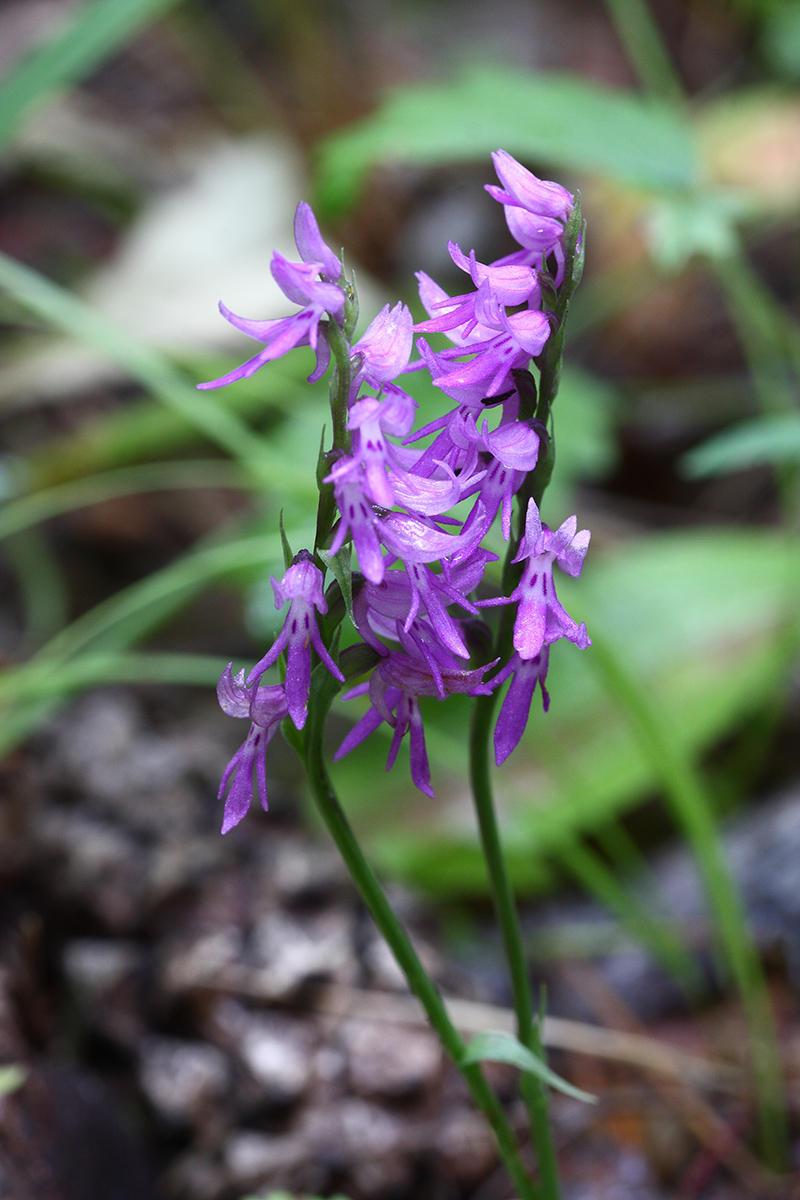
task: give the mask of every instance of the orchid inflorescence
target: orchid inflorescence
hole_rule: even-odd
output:
[[[538,397],[531,364],[532,359],[542,372],[558,337],[568,298],[581,273],[581,225],[573,196],[559,184],[540,180],[502,149],[492,155],[500,184],[486,189],[503,207],[508,227],[521,249],[488,265],[448,243],[452,261],[469,277],[471,287],[451,297],[422,271],[416,277],[428,319],[416,325],[406,305],[386,306],[353,345],[354,287],[346,281],[340,260],[323,241],[311,207],[301,202],[294,223],[300,263],[289,262],[276,252],[271,272],[284,293],[301,311],[281,320],[250,321],[220,309],[235,326],[264,343],[264,349],[229,375],[202,385],[210,389],[250,376],[266,363],[301,345],[311,345],[318,359],[310,381],[319,380],[335,358],[332,407],[334,409],[334,445],[325,455],[315,551],[299,551],[280,580],[272,578],[277,608],[290,601],[282,632],[247,677],[227,667],[217,687],[221,706],[231,716],[249,718],[252,728],[223,775],[220,799],[234,775],[224,812],[223,833],[243,818],[251,802],[254,770],[260,800],[267,807],[264,752],[279,723],[288,718],[297,731],[304,729],[309,711],[313,652],[339,684],[346,680],[330,636],[326,647],[317,617],[325,617],[324,569],[352,544],[361,571],[352,575],[352,616],[373,664],[368,681],[359,683],[344,698],[368,695],[370,706],[336,751],[336,760],[348,754],[385,721],[393,730],[387,769],[393,765],[406,730],[410,737],[410,773],[420,791],[433,795],[418,697],[484,696],[511,679],[495,729],[495,759],[499,766],[520,742],[537,682],[546,711],[549,646],[562,637],[585,649],[590,643],[584,624],[576,623],[557,600],[553,575],[554,564],[573,577],[580,573],[591,536],[571,516],[555,532],[542,524],[537,499],[553,468],[548,408],[556,389]],[[412,433],[416,402],[399,384],[408,371],[422,370],[455,406],[434,422]],[[481,544],[499,515],[503,537],[512,546],[504,573],[505,596],[477,598],[488,564],[498,558]],[[482,608],[517,604],[513,625],[488,654],[491,636],[480,620]],[[283,684],[263,685],[264,675],[284,651],[287,659]],[[416,340],[417,359],[411,362],[415,334],[443,333],[452,345],[435,351],[423,335]],[[463,523],[446,514],[463,499],[475,498]],[[512,533],[513,500],[518,502],[517,531]],[[426,449],[415,444],[426,435],[435,435]],[[341,396],[338,422],[334,394]]]

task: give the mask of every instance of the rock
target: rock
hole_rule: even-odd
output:
[[[124,1045],[133,1045],[143,1032],[142,1001],[139,978],[142,968],[142,952],[135,943],[120,939],[81,938],[67,942],[62,955],[64,972],[82,1016],[89,1025],[111,1039]]]
[[[483,1117],[472,1109],[461,1106],[445,1112],[433,1131],[432,1148],[443,1158],[448,1170],[462,1186],[470,1187],[477,1183],[492,1167],[496,1160],[496,1149],[492,1135]]]
[[[309,1108],[303,1113],[299,1123],[298,1132],[317,1160],[337,1171],[408,1149],[409,1139],[407,1125],[398,1117],[379,1106],[356,1098],[345,1097],[338,1104]]]
[[[136,926],[141,913],[146,857],[137,841],[117,826],[69,809],[53,808],[41,814],[37,822],[36,835],[46,855],[53,858],[51,886],[57,896],[81,903],[112,931],[123,932]]]
[[[93,1001],[103,998],[117,987],[136,970],[140,963],[140,953],[135,943],[125,940],[83,938],[69,941],[64,948],[62,960],[66,976],[73,987],[83,998]]]
[[[165,942],[161,950],[161,968],[159,974],[160,985],[167,994],[178,994],[211,984],[216,976],[239,963],[243,949],[243,939],[241,930],[233,926],[224,926],[219,929]]]

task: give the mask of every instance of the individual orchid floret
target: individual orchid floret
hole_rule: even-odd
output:
[[[466,495],[476,488],[486,474],[486,470],[468,471],[457,476],[451,466],[445,462],[438,461],[433,464],[445,477],[437,479],[410,472],[390,472],[390,483],[397,503],[415,514],[435,517],[453,507]]]
[[[471,251],[469,257],[465,256],[457,243],[449,241],[448,250],[455,265],[469,274],[476,288],[487,287],[498,303],[507,306],[515,306],[526,304],[530,307],[539,307],[541,297],[537,273],[531,266],[508,264],[484,264],[477,261],[475,250]]]
[[[368,686],[371,708],[346,737],[333,757],[335,761],[341,759],[386,721],[394,730],[386,770],[391,769],[395,762],[401,741],[407,730],[410,734],[410,762],[412,779],[416,788],[433,798],[422,718],[418,702],[418,696],[447,696],[457,693],[473,695],[490,694],[493,685],[482,682],[488,667],[466,670],[443,667],[440,672],[441,683],[435,679],[427,663],[400,652],[392,651],[375,668]],[[345,699],[364,694],[367,689],[362,685],[345,695]]]
[[[367,481],[364,469],[356,458],[342,457],[326,481],[333,481],[335,498],[341,517],[329,551],[331,555],[336,554],[349,534],[352,538],[362,572],[370,582],[378,584],[383,580],[385,567],[378,534],[379,519],[367,495]]]
[[[402,559],[406,563],[429,563],[444,559],[448,556],[466,554],[473,546],[473,538],[459,534],[447,534],[429,520],[401,513],[390,512],[381,520],[378,531],[381,540],[391,554]]]
[[[542,180],[523,166],[507,152],[501,149],[491,155],[498,176],[503,186],[485,185],[487,192],[505,206],[517,206],[533,214],[565,221],[571,212],[574,204],[573,196],[562,186],[554,182]]]
[[[494,331],[476,323],[474,308],[474,295],[452,297],[423,271],[416,273],[420,300],[429,315],[430,322],[436,322],[435,331],[445,332],[452,344],[468,347],[472,344],[486,340]],[[440,319],[460,309],[459,318],[455,321]],[[417,332],[422,331],[427,324],[423,322],[414,327]]]
[[[326,338],[320,335],[320,323],[328,313],[335,319],[341,318],[345,302],[344,292],[334,284],[317,280],[320,269],[319,262],[291,263],[275,250],[271,266],[272,273],[284,294],[295,303],[304,305],[300,312],[291,317],[259,321],[240,317],[233,313],[223,304],[219,305],[222,315],[234,326],[255,339],[265,343],[265,349],[236,369],[215,380],[197,385],[201,389],[213,389],[249,377],[265,363],[279,358],[297,346],[310,345],[317,355],[316,367],[308,381],[315,382],[324,375],[330,361],[330,349]]]
[[[522,578],[509,599],[519,603],[514,627],[513,644],[521,659],[533,659],[546,646],[564,636],[582,649],[591,644],[584,624],[577,624],[558,601],[553,576],[554,562],[569,576],[577,577],[581,572],[591,536],[588,530],[577,531],[576,516],[569,517],[554,533],[542,524],[538,507],[532,498],[527,508],[525,534],[514,562],[525,562]]]
[[[535,467],[538,458],[540,439],[538,434],[527,421],[508,421],[491,432],[485,419],[480,433],[471,418],[453,426],[451,436],[457,446],[463,439],[464,448],[473,447],[491,455],[490,464],[480,485],[479,498],[462,528],[462,534],[472,534],[477,542],[481,540],[495,519],[498,510],[502,511],[501,529],[505,540],[509,539],[513,498],[527,473]],[[464,488],[464,495],[469,495],[476,487]]]
[[[563,277],[564,265],[564,226],[574,206],[573,196],[557,183],[540,180],[502,149],[492,155],[496,170],[503,187],[486,184],[486,190],[504,206],[504,212],[510,233],[524,249],[498,261],[494,266],[540,264],[543,256],[554,255],[557,265],[555,284],[559,286]]]
[[[496,688],[511,675],[511,682],[499,713],[494,735],[495,759],[497,766],[502,765],[516,747],[521,739],[527,724],[534,690],[538,682],[541,690],[544,712],[549,710],[549,696],[545,683],[548,669],[549,647],[545,644],[539,653],[530,659],[524,659],[516,652],[504,669],[490,681]]]
[[[290,606],[283,628],[269,651],[255,666],[248,677],[248,684],[260,678],[267,669],[274,664],[282,651],[287,649],[287,663],[285,689],[289,715],[298,730],[305,726],[310,687],[312,645],[328,670],[339,682],[344,682],[344,677],[323,643],[317,625],[315,609],[324,615],[328,610],[323,590],[323,574],[314,564],[308,551],[301,551],[280,581],[270,577],[275,597],[276,608],[280,608],[289,600]]]
[[[310,206],[302,200],[298,205],[294,221],[294,234],[297,247],[303,261],[307,263],[315,263],[319,265],[322,279],[331,283],[338,283],[342,275],[342,265],[339,259],[323,240],[314,214]]]
[[[481,399],[497,395],[514,387],[510,372],[515,368],[526,367],[531,358],[537,357],[542,351],[551,331],[550,320],[544,312],[526,309],[509,315],[499,306],[490,313],[487,307],[481,315],[484,320],[489,316],[498,332],[487,340],[464,347],[458,346],[436,353],[430,352],[424,356],[429,363],[434,384],[460,403],[468,403],[463,394]],[[467,350],[474,355],[465,363],[450,361],[463,356]]]
[[[392,310],[387,304],[370,324],[364,334],[353,347],[353,357],[357,364],[356,382],[364,382],[379,389],[402,373],[408,365],[413,345],[413,318],[407,306],[398,302]]]
[[[401,469],[401,457],[392,443],[388,442],[387,435],[404,437],[411,429],[417,402],[395,384],[387,384],[383,400],[369,395],[360,398],[350,409],[347,427],[355,432],[351,457],[342,458],[335,465],[325,482],[334,481],[354,472],[362,464],[366,482],[365,491],[370,502],[389,508],[398,502],[387,475],[387,467],[391,462]]]
[[[229,663],[218,682],[217,692],[220,706],[228,716],[251,720],[251,725],[246,740],[229,762],[223,774],[218,795],[219,800],[223,798],[231,775],[236,772],[223,812],[222,834],[229,832],[248,812],[253,796],[253,774],[255,769],[258,794],[264,811],[268,810],[266,779],[265,751],[279,724],[289,712],[283,686],[246,686],[244,669],[233,678]]]

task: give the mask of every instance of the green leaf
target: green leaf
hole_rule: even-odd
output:
[[[55,92],[78,82],[129,41],[144,25],[174,4],[176,0],[91,0],[78,9],[63,30],[16,64],[7,75],[0,90],[0,146],[4,146],[13,136],[34,105],[43,102]]]
[[[741,423],[710,438],[684,455],[681,461],[681,467],[688,478],[698,478],[768,464],[800,461],[800,414],[791,413],[760,418]]]
[[[467,1046],[461,1062],[466,1065],[487,1061],[501,1062],[517,1067],[523,1071],[535,1075],[543,1082],[564,1094],[587,1103],[598,1103],[598,1098],[570,1084],[550,1069],[546,1063],[525,1046],[514,1036],[506,1032],[486,1032],[474,1036]]]
[[[669,724],[674,739],[686,754],[700,755],[761,707],[787,672],[793,645],[784,632],[800,613],[800,544],[767,530],[696,530],[648,536],[602,552],[591,547],[581,579],[558,578],[558,598],[576,620],[585,619],[590,634],[609,641]],[[552,647],[548,683],[552,705],[545,716],[535,700],[520,748],[494,776],[509,864],[516,886],[528,895],[551,884],[550,860],[572,842],[634,807],[659,787],[659,774],[594,667],[591,647],[583,652],[563,641]],[[409,793],[407,766],[402,758],[375,794],[374,779],[383,769],[388,745],[379,732],[335,766],[336,778],[382,869],[442,894],[485,894],[486,877],[464,783],[466,764],[463,730],[469,712],[453,699],[446,704],[422,704],[434,786],[443,803]],[[361,716],[364,702],[352,701],[338,709],[352,721]],[[552,513],[553,524],[566,514]]]
[[[334,556],[323,550],[318,551],[320,559],[333,574],[340,587],[348,616],[353,623],[353,600],[351,554],[351,546],[347,544],[342,546]]]
[[[288,571],[292,563],[294,555],[285,530],[283,509],[281,509],[279,515],[279,529],[285,570]]]
[[[645,227],[651,254],[655,263],[663,270],[672,272],[681,270],[692,257],[698,256],[713,260],[729,259],[737,253],[739,242],[736,224],[757,212],[753,197],[731,190],[716,189],[685,195],[660,197],[653,206]]]
[[[775,73],[792,82],[800,81],[800,3],[796,0],[784,0],[779,4],[775,4],[767,14],[761,37],[761,51]]]
[[[449,83],[411,86],[391,93],[377,113],[325,140],[319,148],[317,204],[330,215],[354,206],[370,168],[386,162],[437,164],[486,158],[491,151],[501,147],[522,160],[542,162],[555,168],[599,172],[642,187],[656,189],[690,188],[696,176],[695,150],[690,128],[676,108],[626,92],[610,90],[565,74],[532,74],[504,66],[484,66],[472,69]]]

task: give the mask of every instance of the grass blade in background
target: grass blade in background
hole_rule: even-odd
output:
[[[212,582],[231,574],[269,565],[281,558],[280,537],[255,534],[211,545],[205,544],[162,570],[155,572],[99,604],[61,631],[25,664],[0,672],[0,708],[4,713],[0,725],[0,754],[5,753],[29,733],[43,717],[52,711],[64,690],[59,671],[75,672],[75,678],[80,678],[85,658],[119,653],[147,634]],[[232,532],[228,530],[214,533],[218,540]]]
[[[263,483],[285,466],[283,457],[274,453],[266,442],[229,410],[212,400],[207,393],[197,391],[157,352],[136,342],[66,290],[7,256],[0,254],[0,287],[25,308],[89,345],[122,367],[160,400],[200,430],[214,443],[227,451]]]
[[[87,506],[123,496],[178,489],[223,488],[249,490],[255,487],[252,478],[235,465],[221,460],[183,461],[146,464],[104,472],[78,480],[38,491],[9,501],[0,508],[0,541],[41,522]]]
[[[60,32],[26,56],[12,68],[0,87],[0,148],[6,146],[35,106],[42,103],[58,91],[77,83],[128,42],[145,25],[173,5],[177,0],[91,0],[79,8]]]
[[[762,1148],[767,1163],[776,1171],[786,1170],[788,1160],[788,1126],[779,1043],[767,985],[739,891],[726,859],[713,811],[713,800],[700,774],[645,691],[627,669],[622,656],[610,642],[594,637],[592,661],[609,693],[627,715],[644,750],[658,774],[678,824],[691,849],[703,880],[727,967],[738,990],[748,1024]]]

